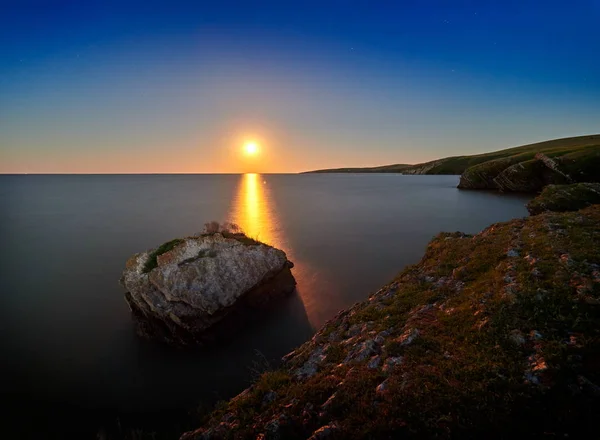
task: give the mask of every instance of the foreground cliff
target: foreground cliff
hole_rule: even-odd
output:
[[[182,439],[255,438],[289,439],[433,437],[481,436],[502,437],[514,434],[560,438],[587,433],[600,408],[600,208],[599,204],[578,212],[545,214],[493,225],[473,237],[459,233],[441,233],[430,243],[421,262],[403,271],[396,280],[328,322],[312,339],[287,356],[281,368],[266,372],[254,385],[213,412],[200,429],[184,434]]]
[[[215,223],[214,230],[192,237],[172,240],[152,250],[134,255],[127,262],[120,282],[127,291],[125,297],[131,309],[138,335],[176,345],[203,344],[231,333],[265,306],[274,298],[293,291],[295,287],[295,281],[290,271],[292,263],[288,261],[285,252],[249,238],[241,232],[233,232]]]

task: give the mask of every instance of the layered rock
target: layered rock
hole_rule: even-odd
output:
[[[527,208],[530,214],[534,215],[549,211],[561,212],[570,211],[575,211],[587,207],[591,205],[600,203],[600,183],[579,183],[568,185],[550,185],[545,188],[542,193],[528,203]]]
[[[331,319],[312,339],[285,357],[280,368],[267,372],[248,389],[213,412],[202,427],[183,435],[182,440],[282,438],[339,439],[390,438],[491,438],[530,437],[592,438],[598,433],[590,422],[600,411],[600,330],[597,324],[600,317],[600,206],[596,205],[577,212],[544,214],[493,225],[476,235],[443,232],[430,243],[421,262],[404,270],[393,282]]]
[[[555,184],[559,185],[577,182],[600,182],[600,146],[591,146],[574,152],[564,151],[554,151],[551,158],[548,154],[528,152],[509,157],[489,161],[471,167],[465,170],[461,176],[458,187],[462,189],[490,189],[513,192],[537,192],[542,190],[546,185]]]
[[[171,241],[153,250],[134,255],[127,262],[120,282],[127,291],[125,297],[131,309],[138,332],[141,336],[157,339],[173,344],[203,344],[234,330],[258,310],[266,308],[272,299],[295,290],[295,281],[290,270],[293,265],[287,258],[285,252],[255,241],[241,234],[215,232]]]

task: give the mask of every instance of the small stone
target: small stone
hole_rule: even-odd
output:
[[[522,345],[526,342],[525,338],[523,334],[520,330],[516,329],[515,329],[510,332],[510,340],[517,345]]]
[[[354,347],[347,356],[344,362],[361,362],[367,359],[375,353],[377,349],[376,343],[371,339],[369,339]]]
[[[419,330],[415,328],[409,328],[400,336],[396,339],[402,346],[405,346],[410,344],[417,338],[419,334]]]
[[[390,373],[393,369],[395,366],[399,365],[403,362],[403,358],[402,356],[398,356],[396,357],[389,357],[386,359],[382,370],[383,370],[384,373]]]
[[[539,340],[542,339],[542,334],[536,330],[532,330],[530,333],[530,338],[535,340]]]
[[[266,404],[267,404],[273,401],[277,398],[277,393],[273,391],[268,391],[264,396],[262,401],[263,405]]]
[[[328,339],[329,342],[338,342],[341,338],[338,332],[334,331],[329,334]]]
[[[348,329],[347,334],[348,337],[351,338],[358,335],[359,334],[363,331],[363,326],[362,326],[358,324],[354,324]]]
[[[507,256],[512,258],[520,256],[518,250],[514,249],[509,249],[506,254]]]
[[[381,357],[378,355],[372,357],[367,365],[368,368],[370,369],[374,369],[378,368],[381,362]]]
[[[319,347],[310,354],[309,358],[303,365],[303,366],[295,370],[294,374],[297,379],[304,379],[312,377],[319,370],[320,364],[324,361],[326,357],[323,353],[323,347]]]
[[[336,422],[329,423],[330,424],[323,426],[312,433],[308,440],[324,440],[329,438],[337,431],[339,431],[339,428]]]
[[[526,382],[533,384],[538,385],[540,384],[539,377],[532,373],[533,372],[528,372],[525,374],[525,378]]]
[[[385,393],[388,389],[389,383],[389,379],[386,379],[376,387],[376,393],[380,395]]]
[[[279,414],[272,418],[264,427],[266,434],[266,438],[273,439],[273,440],[281,438],[281,425],[285,424],[287,420],[287,416],[283,414]]]

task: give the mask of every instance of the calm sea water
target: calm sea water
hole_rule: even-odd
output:
[[[440,231],[477,232],[492,223],[526,215],[526,197],[456,190],[458,176],[405,176],[393,174],[245,175],[7,176],[0,176],[0,339],[2,354],[2,391],[21,415],[27,413],[29,406],[88,409],[97,414],[145,414],[213,402],[241,391],[251,381],[252,368],[262,357],[273,361],[311,337],[316,329],[343,308],[361,300],[393,278],[402,268],[419,260],[428,241]],[[249,235],[284,249],[295,264],[293,272],[298,282],[297,293],[280,304],[276,312],[252,326],[230,342],[205,351],[172,350],[136,338],[118,280],[127,257],[175,237],[196,233],[210,220],[237,222]]]

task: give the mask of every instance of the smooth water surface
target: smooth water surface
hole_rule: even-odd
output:
[[[478,232],[489,224],[525,216],[528,197],[456,189],[458,176],[406,176],[395,174],[355,174],[261,175],[236,175],[0,176],[0,329],[5,396],[17,396],[21,401],[123,412],[163,410],[226,398],[242,390],[251,380],[250,368],[261,354],[268,360],[277,359],[312,336],[313,332],[341,309],[363,299],[393,278],[404,266],[418,262],[428,241],[440,231]],[[194,234],[210,220],[233,221],[250,235],[285,250],[295,265],[293,272],[298,282],[297,293],[278,304],[276,312],[253,325],[230,342],[208,350],[192,352],[173,350],[136,338],[118,280],[127,257],[175,237]]]

